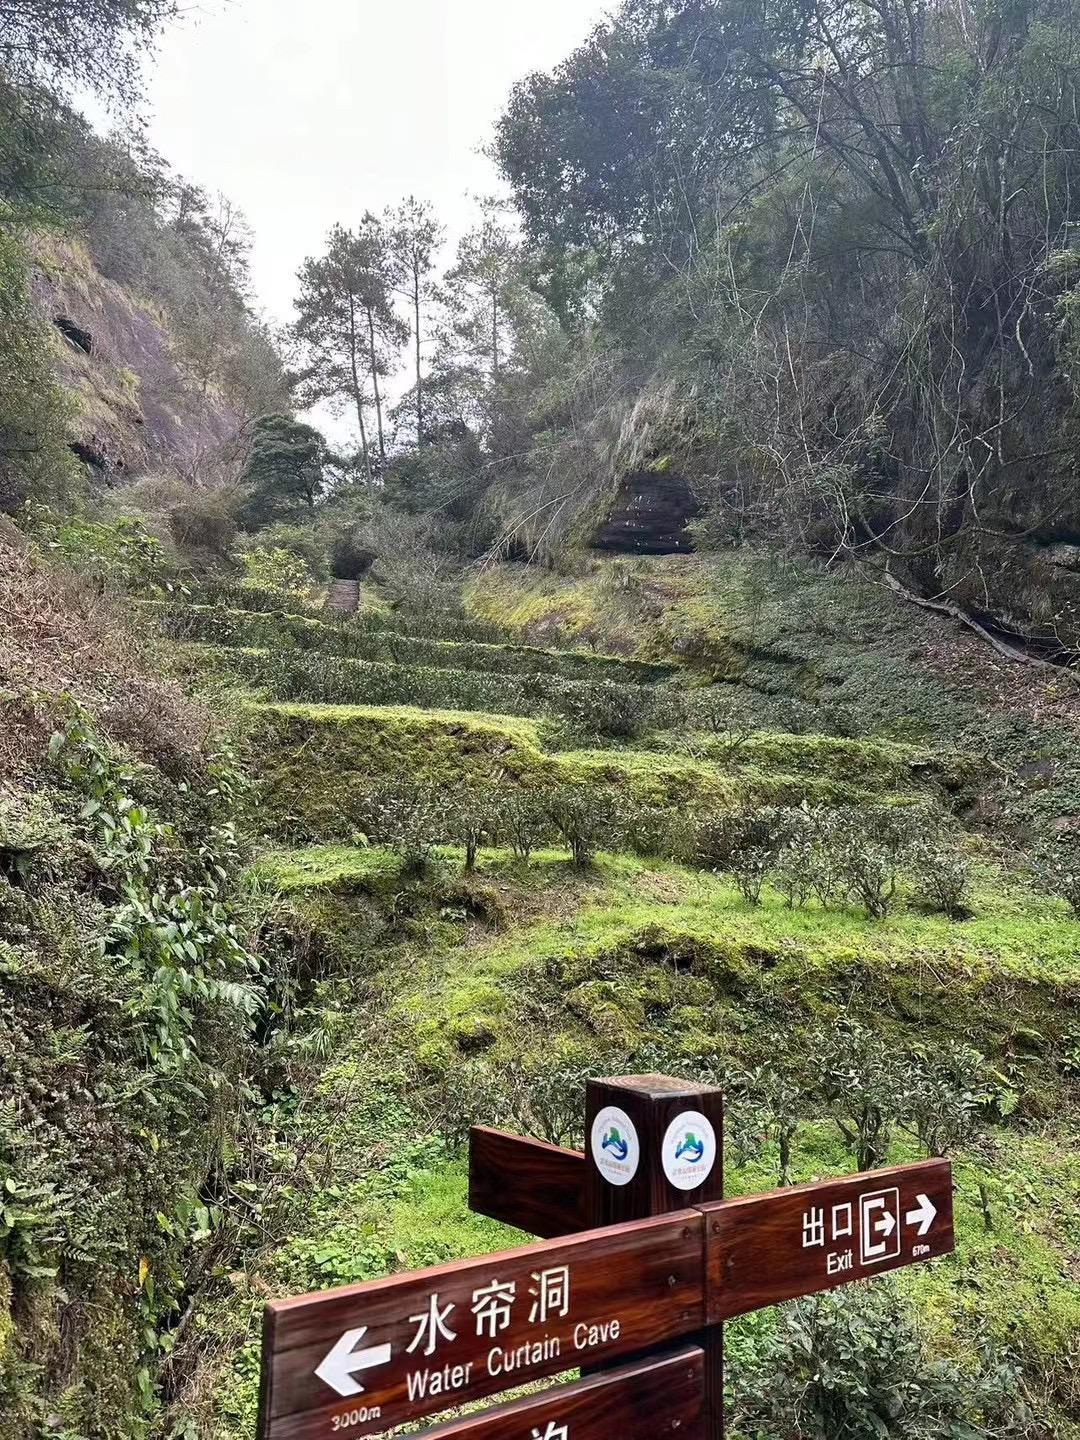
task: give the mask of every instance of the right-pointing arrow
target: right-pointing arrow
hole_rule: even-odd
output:
[[[352,1377],[356,1372],[388,1363],[393,1355],[390,1343],[359,1350],[354,1349],[367,1332],[367,1327],[360,1327],[346,1332],[315,1370],[315,1374],[341,1396],[353,1396],[363,1393],[364,1387]]]
[[[916,1196],[919,1207],[906,1213],[906,1222],[910,1225],[919,1225],[918,1233],[920,1237],[925,1236],[933,1223],[938,1213],[936,1207],[927,1195],[921,1193]]]

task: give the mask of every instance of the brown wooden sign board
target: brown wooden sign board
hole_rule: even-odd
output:
[[[761,1308],[939,1256],[954,1250],[951,1164],[938,1160],[874,1171],[842,1179],[797,1186],[702,1207],[707,1223],[708,1322],[713,1324]]]
[[[470,1134],[469,1175],[469,1209],[542,1238],[552,1238],[580,1232],[589,1227],[585,1202],[586,1162],[584,1153],[482,1127],[474,1127]]]
[[[613,1440],[660,1440],[664,1436],[687,1440],[703,1440],[704,1352],[699,1348],[688,1348],[554,1389],[422,1432],[415,1440]]]
[[[434,1440],[644,1440],[676,1432],[682,1440],[723,1440],[723,1320],[941,1255],[954,1249],[951,1165],[935,1160],[723,1202],[723,1105],[721,1092],[656,1075],[588,1082],[585,1154],[480,1128],[471,1134],[470,1203],[474,1210],[548,1238],[540,1244],[267,1306],[264,1330],[259,1440],[355,1440],[575,1368],[587,1379],[424,1432]]]
[[[693,1209],[387,1279],[268,1305],[264,1323],[260,1440],[298,1440],[378,1432],[582,1365],[605,1363],[688,1336],[704,1325],[703,1217]]]

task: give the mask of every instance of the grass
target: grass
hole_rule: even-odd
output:
[[[447,640],[406,631],[407,619],[399,618],[400,629],[393,628],[393,617],[384,615],[384,623],[373,623],[378,611],[363,611],[369,619],[333,622],[301,615],[218,606],[150,601],[139,606],[172,638],[219,646],[333,655],[345,658],[442,669],[557,676],[567,679],[648,684],[671,677],[677,667],[670,664],[652,664],[582,649],[550,649],[504,642]]]
[[[463,786],[514,786],[535,792],[565,783],[649,808],[673,808],[687,815],[730,808],[743,803],[786,805],[847,805],[935,803],[942,792],[908,769],[904,788],[889,778],[896,761],[887,756],[885,776],[874,776],[864,750],[851,769],[853,783],[837,778],[840,760],[801,772],[744,764],[736,765],[634,748],[545,750],[545,731],[537,721],[522,717],[401,705],[371,706],[272,703],[252,705],[250,749],[254,770],[263,783],[261,814],[272,834],[286,840],[351,840],[361,823],[372,784],[401,777],[453,793]],[[788,753],[794,761],[808,749],[799,741]],[[781,737],[772,737],[774,754],[782,753]]]
[[[1068,1357],[1080,1340],[1080,1192],[1075,1075],[1080,1051],[1080,928],[1063,903],[1036,894],[998,861],[1008,851],[972,831],[958,838],[974,868],[967,921],[926,913],[909,883],[886,919],[813,905],[791,911],[772,889],[755,909],[718,875],[627,854],[602,854],[590,870],[573,870],[564,851],[541,850],[526,867],[504,851],[482,851],[477,875],[461,877],[461,852],[443,846],[436,875],[400,886],[398,861],[387,850],[347,843],[371,782],[400,775],[445,787],[567,782],[684,812],[742,803],[913,803],[967,812],[990,796],[1009,805],[1035,792],[1011,765],[1030,737],[1020,724],[999,732],[975,686],[940,682],[930,644],[942,630],[867,587],[812,573],[784,576],[762,597],[750,558],[742,554],[709,560],[595,565],[576,578],[495,568],[466,586],[473,614],[526,638],[679,664],[689,679],[738,681],[722,691],[745,700],[752,730],[743,743],[683,730],[608,749],[572,746],[535,717],[449,707],[276,703],[251,706],[251,751],[263,782],[260,812],[280,839],[313,838],[311,849],[274,849],[253,868],[256,890],[280,895],[329,956],[317,996],[335,1043],[317,1085],[284,1108],[276,1141],[286,1155],[305,1157],[294,1177],[297,1204],[287,1240],[257,1261],[252,1286],[227,1300],[216,1402],[223,1438],[250,1434],[254,1409],[258,1315],[264,1293],[294,1293],[501,1248],[519,1237],[467,1211],[465,1166],[447,1136],[466,1116],[506,1123],[497,1088],[569,1060],[584,1067],[655,1068],[694,1075],[714,1055],[745,1069],[766,1063],[778,1032],[792,1046],[852,1016],[906,1052],[970,1043],[985,1055],[1018,1107],[1007,1123],[993,1122],[957,1164],[958,1257],[901,1275],[936,1350],[970,1361],[975,1330],[1022,1353],[1029,1378],[1050,1392],[1055,1438],[1077,1440],[1080,1405]],[[796,1180],[848,1173],[855,1167],[835,1125],[822,1116],[800,1127],[793,1156]],[[728,1159],[728,1193],[752,1193],[775,1185],[779,1159],[769,1141]],[[732,1366],[737,1372],[741,1337],[775,1323],[769,1311],[730,1327]],[[896,1135],[891,1160],[917,1159],[912,1143]],[[1036,803],[1057,807],[1065,791],[1047,785]]]
[[[500,930],[421,925],[417,941],[388,954],[393,977],[392,1025],[415,1038],[416,1053],[431,1071],[450,1074],[466,1055],[482,1051],[498,1057],[527,1055],[541,1045],[553,1018],[583,1048],[638,1048],[659,1028],[688,1056],[731,1047],[750,1013],[784,1028],[825,1023],[853,1007],[900,1036],[967,1040],[1043,1077],[1031,1086],[1033,1113],[1046,1111],[1058,1083],[1043,1057],[1079,1033],[1077,926],[1063,905],[1020,888],[983,861],[971,897],[974,918],[960,922],[918,911],[913,893],[882,921],[853,909],[791,908],[767,889],[761,907],[749,907],[730,884],[713,874],[625,855],[601,855],[591,870],[575,870],[564,852],[548,850],[525,867],[504,851],[483,852],[472,885],[485,894],[486,912],[499,915]],[[387,851],[328,846],[269,855],[255,870],[260,880],[297,901],[308,895],[393,897],[398,863]],[[440,854],[448,876],[461,869],[461,852],[446,846]],[[454,888],[441,881],[431,892],[451,896]],[[347,934],[343,914],[334,923]]]
[[[345,892],[367,889],[381,889],[397,880],[401,866],[398,857],[384,849],[329,845],[296,851],[270,851],[261,856],[249,872],[251,878],[277,894],[284,895],[314,891]]]
[[[349,726],[359,725],[366,721],[426,733],[436,729],[489,735],[539,747],[540,723],[526,718],[451,709],[429,709],[406,705],[371,706],[304,703],[275,703],[258,706],[267,713],[307,721],[314,725]]]

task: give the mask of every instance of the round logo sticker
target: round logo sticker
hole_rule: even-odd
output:
[[[638,1135],[630,1117],[620,1108],[610,1106],[602,1109],[595,1118],[591,1133],[591,1148],[593,1157],[599,1171],[608,1182],[616,1186],[624,1186],[632,1180],[639,1166],[640,1150]]]
[[[687,1111],[677,1116],[667,1128],[662,1145],[662,1162],[664,1171],[671,1184],[681,1191],[694,1190],[704,1183],[714,1167],[717,1155],[717,1145],[714,1127],[701,1112]]]

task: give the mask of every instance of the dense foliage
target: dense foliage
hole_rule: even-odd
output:
[[[724,1086],[730,1194],[940,1154],[955,1161],[958,1256],[901,1278],[749,1317],[729,1328],[729,1422],[737,1440],[979,1440],[1080,1437],[1077,1158],[1080,721],[1061,670],[1080,627],[1080,519],[1072,490],[1077,36],[1071,0],[968,7],[956,0],[625,0],[560,67],[516,86],[491,148],[513,201],[487,200],[449,257],[437,215],[417,199],[337,225],[300,269],[288,371],[250,299],[247,226],[232,206],[175,177],[132,128],[100,137],[70,107],[87,86],[130,123],[140,64],[172,0],[15,0],[0,7],[0,511],[0,613],[0,1440],[248,1440],[255,1422],[260,1318],[265,1300],[512,1244],[501,1227],[466,1213],[463,1144],[474,1121],[580,1146],[586,1076],[664,1070]],[[617,492],[683,496],[676,556],[602,559],[586,553]],[[885,584],[1054,663],[1025,673],[885,591]],[[340,455],[293,409],[328,404],[356,436]]]
[[[1078,60],[1074,7],[1054,1],[1001,8],[949,5],[743,4],[736,0],[630,0],[557,70],[521,82],[499,127],[494,149],[525,226],[527,244],[501,239],[493,221],[464,244],[450,278],[461,281],[458,365],[434,363],[432,380],[485,450],[470,483],[476,542],[551,550],[622,476],[649,468],[687,476],[706,506],[705,534],[716,540],[758,534],[885,569],[920,597],[958,605],[1002,635],[1022,634],[1051,656],[1075,633],[1077,517],[1070,478],[1074,393],[1073,248]]]

